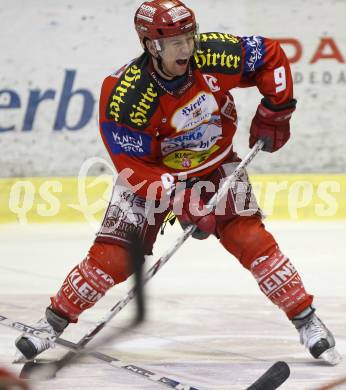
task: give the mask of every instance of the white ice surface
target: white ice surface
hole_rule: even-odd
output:
[[[281,313],[263,297],[251,275],[219,245],[216,239],[212,238],[204,242],[190,239],[147,285],[148,311],[147,320],[142,326],[128,334],[107,344],[101,351],[123,360],[193,385],[199,389],[244,389],[277,360],[284,360],[291,366],[291,376],[281,389],[314,389],[319,385],[346,373],[346,363],[331,368],[311,359],[299,344],[296,331]],[[83,258],[95,234],[90,225],[0,225],[0,313],[25,323],[38,319],[48,303],[49,296],[55,293],[68,271]],[[345,252],[346,222],[324,223],[267,222],[267,226],[277,239],[282,249],[291,259],[300,273],[308,291],[314,295],[319,314],[336,334],[338,349],[346,359],[346,311]],[[91,358],[85,359],[62,370],[53,381],[33,384],[34,389],[84,389],[88,386],[93,389],[163,389],[167,387],[152,382],[145,378],[113,367]],[[92,309],[82,315],[79,324],[69,327],[63,337],[76,341],[131,288],[132,280],[116,287]],[[0,332],[0,364],[6,365],[19,372],[20,366],[10,366],[13,355],[13,343],[17,332],[1,327]],[[153,263],[179,233],[178,227],[168,228],[165,236],[159,238],[153,258],[147,260],[148,265]],[[109,329],[116,333],[120,327],[125,327],[132,315],[134,307],[132,303],[113,320]],[[63,352],[59,347],[46,356],[60,356]]]

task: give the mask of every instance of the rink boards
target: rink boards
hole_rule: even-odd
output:
[[[0,179],[0,223],[7,223],[18,222],[22,223],[33,222],[53,223],[60,222],[80,222],[99,223],[109,199],[112,188],[112,179],[110,175],[101,175],[99,176],[59,177],[11,178]],[[327,221],[341,219],[346,219],[346,174],[256,174],[251,176],[251,181],[257,198],[262,209],[268,218],[275,220],[314,220]]]

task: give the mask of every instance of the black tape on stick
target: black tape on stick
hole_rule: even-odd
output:
[[[281,386],[286,380],[290,374],[290,370],[288,364],[282,361],[278,361],[273,365],[255,382],[249,387],[245,390],[274,390]]]

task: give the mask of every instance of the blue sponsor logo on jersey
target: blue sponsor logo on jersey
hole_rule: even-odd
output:
[[[128,128],[120,126],[113,122],[104,122],[101,126],[107,140],[108,144],[111,149],[112,153],[116,155],[124,153],[131,156],[145,156],[150,154],[151,148],[152,137],[150,135],[128,129]]]

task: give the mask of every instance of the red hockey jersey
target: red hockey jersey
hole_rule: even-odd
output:
[[[100,100],[100,130],[105,145],[118,172],[130,167],[133,171],[127,181],[133,186],[137,186],[136,193],[144,197],[152,197],[148,191],[149,186],[161,183],[162,175],[170,174],[170,178],[202,176],[216,169],[232,151],[232,140],[237,127],[237,115],[232,96],[229,91],[233,88],[257,86],[259,92],[273,104],[280,105],[289,102],[293,96],[292,78],[287,58],[277,42],[260,36],[244,37],[237,37],[224,33],[213,32],[200,34],[200,47],[191,59],[189,73],[183,85],[173,92],[169,91],[154,72],[149,53],[145,53],[105,79],[102,88]]]

